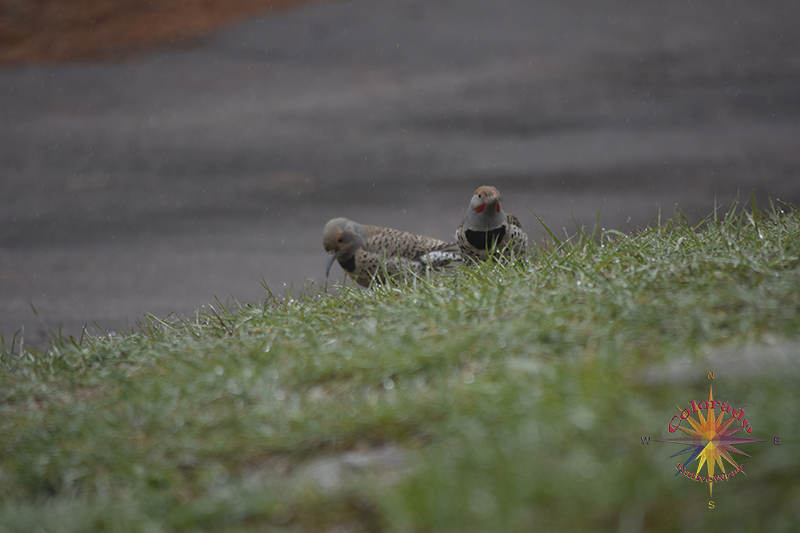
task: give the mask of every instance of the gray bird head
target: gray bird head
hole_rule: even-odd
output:
[[[465,219],[467,226],[473,229],[482,228],[493,228],[498,227],[503,224],[505,220],[505,216],[500,207],[500,202],[502,198],[500,193],[495,187],[489,186],[481,186],[476,191],[471,200]]]
[[[365,230],[362,225],[344,218],[337,218],[329,221],[326,225],[323,232],[323,244],[326,252],[329,254],[326,269],[326,277],[328,276],[331,267],[334,260],[346,261],[353,257],[357,250],[363,246]]]

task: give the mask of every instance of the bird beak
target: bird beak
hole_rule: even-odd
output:
[[[328,256],[326,268],[326,278],[329,276],[329,272],[333,263],[336,258],[337,254],[337,252],[333,252],[329,254],[328,255]]]
[[[502,199],[500,195],[496,195],[490,197],[486,199],[485,203],[486,207],[494,208],[498,213],[500,210],[500,206],[499,206],[501,199]]]
[[[485,198],[483,202],[475,208],[476,213],[481,213],[488,207],[490,213],[493,209],[499,212],[500,210],[499,203],[501,199],[501,195],[496,195]]]

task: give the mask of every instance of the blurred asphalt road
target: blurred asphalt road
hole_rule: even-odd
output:
[[[325,281],[321,230],[328,219],[339,216],[442,238],[451,238],[477,185],[495,184],[505,195],[504,207],[519,216],[533,238],[543,233],[531,210],[554,228],[574,228],[573,217],[591,227],[602,207],[601,226],[629,231],[672,213],[676,205],[688,216],[707,215],[715,205],[751,193],[800,205],[800,1],[670,1],[397,0],[373,0],[314,4],[226,28],[200,39],[193,48],[161,49],[139,59],[113,63],[14,67],[0,71],[0,325],[7,340],[24,325],[26,343],[41,343],[46,330],[30,309],[32,303],[47,326],[74,335],[93,320],[109,330],[130,325],[145,312],[161,316],[174,312],[188,316],[217,297],[252,301],[264,296],[262,277],[277,294],[310,280]]]

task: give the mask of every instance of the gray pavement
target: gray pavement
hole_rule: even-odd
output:
[[[139,58],[112,63],[4,68],[0,73],[0,325],[7,340],[23,325],[27,343],[42,343],[48,328],[74,335],[94,321],[109,330],[132,325],[143,313],[192,315],[216,297],[252,301],[265,296],[262,279],[276,292],[325,278],[321,230],[336,215],[447,239],[453,234],[477,185],[496,185],[534,238],[542,233],[531,210],[553,228],[574,228],[573,218],[591,226],[602,207],[601,226],[630,231],[678,208],[695,219],[740,195],[800,202],[800,1],[606,1],[461,0],[367,1],[315,3],[224,28],[197,41],[189,48],[160,49]]]

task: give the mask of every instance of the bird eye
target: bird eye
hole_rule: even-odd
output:
[[[338,242],[340,243],[344,242],[343,241],[342,237],[339,237]]]

